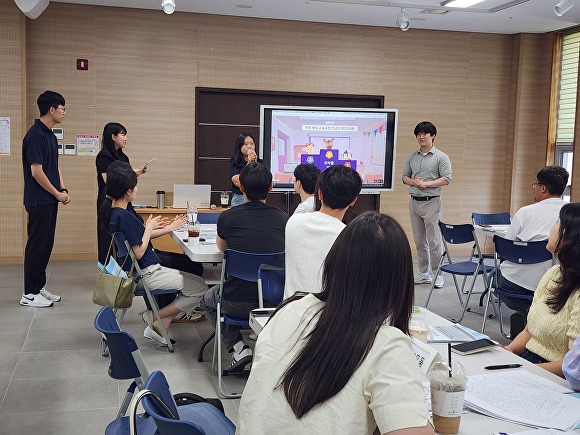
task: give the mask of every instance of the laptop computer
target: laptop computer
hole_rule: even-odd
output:
[[[174,184],[173,201],[172,208],[187,208],[187,205],[194,206],[198,208],[210,208],[211,185],[179,184]]]

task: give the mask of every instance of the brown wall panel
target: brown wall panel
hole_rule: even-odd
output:
[[[127,153],[135,167],[154,157],[159,158],[139,180],[138,202],[153,203],[156,189],[171,190],[174,183],[192,183],[194,179],[196,87],[276,91],[283,92],[383,95],[385,107],[400,109],[394,192],[381,193],[381,209],[395,216],[410,234],[407,205],[409,189],[399,181],[406,156],[418,146],[412,132],[417,121],[430,120],[440,129],[436,144],[451,156],[454,168],[454,181],[444,189],[444,218],[451,221],[466,221],[472,211],[500,211],[509,208],[512,213],[529,200],[528,185],[542,163],[545,152],[551,54],[550,35],[498,35],[416,30],[401,32],[397,29],[176,13],[168,16],[158,11],[86,6],[53,2],[37,20],[25,20],[11,0],[0,0],[0,53],[2,57],[0,116],[12,117],[12,156],[0,158],[1,212],[5,221],[0,223],[2,239],[8,230],[19,234],[0,254],[0,259],[20,256],[25,235],[23,213],[17,211],[22,199],[20,142],[37,113],[35,101],[38,94],[48,88],[61,92],[67,100],[67,116],[64,123],[65,142],[76,141],[76,134],[101,134],[105,122],[118,121],[128,128]],[[96,189],[94,159],[77,156],[62,158],[63,175],[72,197],[71,205],[60,207],[55,257],[91,255],[96,251],[94,230]],[[89,58],[89,71],[76,71],[76,58]],[[222,109],[217,106],[200,108],[210,122],[213,111]],[[226,171],[222,167],[224,182],[216,191],[228,185]],[[236,136],[222,139],[232,148]],[[250,113],[247,119],[257,123],[257,113]],[[20,122],[26,108],[25,123]]]

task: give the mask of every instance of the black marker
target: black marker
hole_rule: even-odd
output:
[[[522,364],[506,364],[504,365],[494,365],[483,367],[487,370],[495,370],[504,369],[517,368],[522,367]]]

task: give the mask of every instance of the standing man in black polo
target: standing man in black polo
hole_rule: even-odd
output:
[[[58,203],[65,205],[71,201],[68,192],[64,185],[58,162],[58,147],[57,140],[51,128],[63,121],[65,116],[65,101],[61,94],[51,91],[45,91],[37,99],[40,116],[26,134],[23,140],[22,156],[24,179],[24,205],[28,215],[27,231],[28,235],[24,259],[24,291],[20,301],[21,305],[39,308],[52,306],[54,302],[60,301],[61,297],[50,293],[45,287],[46,281],[46,270],[53,247],[57,216]]]
[[[444,284],[443,275],[434,278],[431,271],[436,272],[442,253],[442,245],[438,222],[441,217],[441,187],[449,184],[452,178],[452,171],[450,159],[446,154],[434,147],[434,142],[437,132],[436,127],[430,122],[421,122],[415,128],[414,133],[421,148],[410,154],[407,159],[402,178],[403,183],[410,186],[410,201],[409,205],[410,217],[418,258],[419,273],[415,277],[415,284],[430,284],[435,278],[435,288],[442,288]]]

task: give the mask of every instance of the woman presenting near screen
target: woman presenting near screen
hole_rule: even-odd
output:
[[[127,140],[127,131],[125,127],[118,123],[107,123],[104,128],[102,138],[102,147],[96,158],[97,180],[98,185],[97,210],[98,211],[105,198],[105,190],[107,178],[106,172],[108,167],[113,161],[120,160],[129,164],[129,159],[123,150],[125,148]],[[101,221],[97,212],[98,261],[105,265],[108,250],[111,238],[106,228],[102,228]],[[146,172],[146,166],[132,169],[138,176]]]
[[[243,195],[240,189],[239,174],[244,167],[250,162],[257,160],[257,155],[255,151],[255,141],[253,137],[250,133],[244,132],[239,135],[234,146],[234,151],[231,160],[229,171],[229,176],[231,180],[233,196],[231,202],[232,207],[243,204],[245,200]]]

